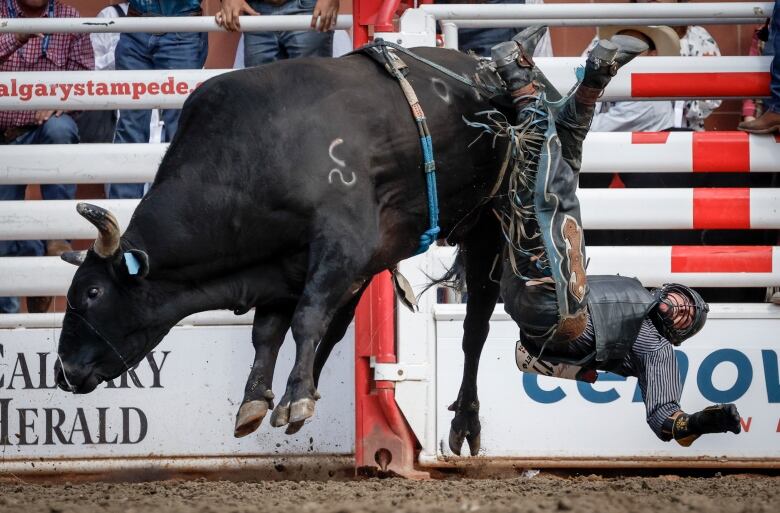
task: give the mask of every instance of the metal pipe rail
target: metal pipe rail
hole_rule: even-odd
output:
[[[241,315],[236,315],[232,312],[225,310],[218,310],[204,312],[188,316],[177,323],[177,326],[218,326],[241,325],[252,325],[254,310]],[[64,313],[44,313],[32,314],[28,313],[12,314],[0,314],[0,329],[31,328],[60,328],[62,324]]]
[[[0,110],[62,109],[81,110],[94,110],[124,108],[180,108],[189,94],[204,81],[211,77],[233,70],[148,70],[144,71],[21,72],[17,73],[0,73]],[[631,62],[613,79],[602,97],[603,101],[616,101],[637,99],[753,98],[769,95],[771,57],[640,57]],[[575,70],[584,63],[584,58],[538,58],[536,63],[562,95],[576,83]]]
[[[780,189],[714,188],[682,189],[581,189],[578,194],[582,208],[583,225],[588,229],[616,229],[639,230],[680,229],[780,229]],[[0,201],[0,240],[92,239],[97,235],[94,227],[76,213],[76,200],[52,200],[48,201]],[[126,228],[139,200],[96,200],[93,202],[115,213],[122,231]]]
[[[535,18],[513,19],[474,19],[452,20],[442,20],[440,25],[451,24],[457,28],[505,28],[526,27],[536,25],[546,25],[552,27],[591,27],[604,25],[617,26],[648,25],[648,18],[612,18],[605,22],[599,19],[551,19]],[[757,19],[751,18],[692,17],[694,18],[686,18],[685,23],[689,25],[723,25],[746,24],[757,24]],[[653,25],[665,25],[672,26],[680,24],[680,18],[655,18],[651,20]],[[445,47],[451,48],[450,42],[446,38],[445,32]]]
[[[100,33],[145,32],[159,33],[168,32],[222,32],[227,31],[215,23],[215,16],[189,16],[185,17],[128,17],[105,19],[107,18],[21,18],[3,19],[0,25],[0,33]],[[309,30],[312,17],[308,15],[264,15],[262,16],[240,16],[241,32]],[[353,16],[345,14],[337,16],[336,29],[348,29],[352,27]]]
[[[769,135],[755,135],[742,132],[663,132],[659,133],[603,132],[590,132],[584,142],[582,173],[609,172],[633,173],[706,172],[780,172],[780,138]],[[0,146],[0,184],[85,183],[151,183],[168,144],[80,144],[75,145],[12,145]]]
[[[687,3],[683,4],[651,3],[635,4],[629,3],[587,4],[537,4],[533,5],[513,4],[422,4],[419,8],[425,12],[431,14],[438,20],[516,19],[532,19],[552,22],[563,19],[572,20],[576,19],[590,20],[593,25],[606,25],[609,20],[633,18],[644,20],[645,24],[656,24],[653,20],[666,19],[676,20],[678,25],[689,24],[688,19],[713,18],[727,18],[760,21],[771,16],[774,6],[772,2],[714,2],[712,3]]]
[[[763,287],[780,285],[780,247],[764,246],[755,247],[691,246],[654,247],[597,247],[588,247],[589,274],[618,274],[637,277],[646,286],[659,286],[670,281],[679,282],[696,287]],[[0,257],[0,296],[28,296],[65,295],[77,268],[55,257]],[[452,248],[437,248],[433,251],[445,251],[442,256],[451,260]]]
[[[82,144],[33,145],[0,145],[0,185],[13,184],[67,184],[144,183],[153,181],[155,174],[168,145],[167,143],[131,144],[99,144],[86,143]]]

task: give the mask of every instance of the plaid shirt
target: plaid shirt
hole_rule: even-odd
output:
[[[30,38],[23,46],[19,44],[14,33],[0,34],[0,72],[41,71],[69,71],[94,69],[94,57],[89,35],[85,33],[59,33],[50,35],[46,57],[42,53],[43,37]],[[33,124],[35,111],[0,111],[0,131],[13,127],[20,127]],[[54,11],[55,17],[62,18],[80,17],[78,11],[72,7],[57,2]],[[10,18],[8,3],[4,0],[0,0],[0,18]],[[24,16],[17,3],[15,9],[20,17]],[[42,16],[48,17],[48,8]],[[2,82],[8,84],[9,80],[4,78]]]

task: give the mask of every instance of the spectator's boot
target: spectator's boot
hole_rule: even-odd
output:
[[[561,140],[563,156],[576,173],[581,169],[582,146],[593,118],[596,103],[611,79],[621,67],[648,49],[647,45],[639,39],[624,35],[615,35],[609,41],[602,40],[588,53],[583,80],[556,118],[556,129]]]
[[[587,289],[585,270],[585,250],[580,218],[580,207],[576,195],[577,179],[570,166],[562,159],[560,142],[547,103],[540,97],[538,87],[533,81],[537,71],[530,56],[544,32],[541,26],[521,32],[513,41],[495,46],[492,51],[497,70],[515,101],[517,120],[512,132],[515,148],[509,180],[508,201],[502,212],[504,231],[510,244],[502,280],[502,292],[507,300],[506,307],[512,317],[519,322],[524,335],[534,338],[540,345],[571,342],[583,332],[587,323],[585,304]],[[543,318],[532,318],[509,310],[525,301],[532,295],[549,305]]]
[[[770,111],[765,112],[758,118],[751,121],[743,121],[738,125],[738,129],[746,132],[759,134],[780,133],[780,112]]]

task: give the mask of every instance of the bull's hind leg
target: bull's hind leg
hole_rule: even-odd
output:
[[[323,237],[313,243],[309,260],[310,264],[305,287],[292,318],[292,330],[296,345],[295,363],[289,377],[285,393],[274,410],[271,419],[271,424],[275,427],[302,422],[313,415],[317,395],[313,376],[316,345],[326,334],[330,324],[337,312],[357,294],[367,276],[361,276],[369,261],[375,245],[376,235],[369,227],[376,224],[367,223],[367,233],[363,234],[352,231],[343,232],[332,240]],[[334,233],[328,229],[322,229],[320,233]],[[291,431],[297,430],[294,425]]]
[[[256,310],[253,324],[252,341],[255,351],[255,358],[245,388],[243,401],[237,415],[234,436],[243,437],[255,431],[260,425],[268,410],[273,408],[274,395],[271,389],[273,382],[274,370],[280,348],[291,323],[294,305],[287,308],[281,307],[274,309],[260,309]]]
[[[451,423],[449,446],[453,453],[460,455],[464,438],[468,442],[472,456],[477,455],[480,447],[480,438],[479,403],[477,389],[477,378],[480,356],[489,331],[489,322],[499,295],[499,286],[496,282],[500,276],[500,266],[493,266],[495,259],[500,252],[502,244],[500,230],[497,222],[486,216],[472,231],[470,236],[461,246],[461,252],[465,260],[468,297],[462,344],[464,359],[462,383],[456,401],[448,408],[456,413]]]
[[[318,386],[321,373],[324,366],[336,344],[343,338],[349,325],[352,321],[354,317],[356,308],[363,293],[371,280],[365,280],[357,293],[350,299],[348,303],[341,308],[332,321],[325,336],[317,346],[314,367],[314,380],[315,386]]]

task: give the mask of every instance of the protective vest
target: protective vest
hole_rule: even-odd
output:
[[[583,358],[572,358],[562,354],[540,354],[540,347],[521,339],[522,344],[532,355],[552,364],[560,364],[574,365],[586,368],[604,370],[612,370],[621,364],[636,340],[643,322],[657,304],[657,300],[642,285],[636,278],[608,275],[588,276],[589,293],[586,301],[595,336],[595,351]]]

